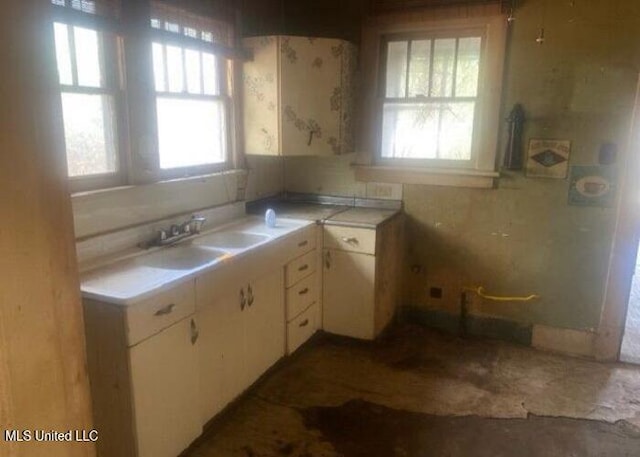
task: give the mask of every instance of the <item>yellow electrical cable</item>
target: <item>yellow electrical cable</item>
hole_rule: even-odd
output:
[[[471,291],[475,293],[479,296],[487,300],[504,302],[511,301],[515,301],[526,302],[534,300],[541,297],[538,295],[534,294],[527,296],[522,296],[518,297],[512,296],[503,296],[505,297],[494,296],[486,294],[483,287],[479,286],[480,287],[465,287],[464,290]]]

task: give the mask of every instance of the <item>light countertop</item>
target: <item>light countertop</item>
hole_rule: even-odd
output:
[[[369,228],[374,228],[381,224],[399,212],[399,210],[393,209],[367,208],[363,207],[355,207],[341,212],[328,218],[325,222],[325,224],[334,225],[345,225]]]
[[[267,228],[262,217],[249,216],[189,238],[170,247],[163,247],[146,250],[140,249],[129,250],[120,257],[111,255],[107,262],[98,265],[81,275],[82,297],[123,306],[127,306],[145,299],[154,294],[166,290],[192,278],[204,271],[215,268],[273,241],[302,229],[314,223],[308,220],[300,220],[279,218],[275,228]],[[214,249],[197,246],[197,239],[222,231],[242,232],[265,235],[264,240],[247,248],[241,249]],[[203,255],[205,261],[192,268],[186,267],[173,269],[164,267],[149,259],[171,253],[182,248],[192,249],[194,251],[204,250]]]

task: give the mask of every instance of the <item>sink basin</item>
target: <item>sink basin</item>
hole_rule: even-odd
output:
[[[221,249],[245,249],[263,242],[269,239],[269,235],[231,231],[223,231],[205,235],[193,241],[195,245],[210,246]]]
[[[185,246],[177,246],[165,248],[150,254],[139,257],[135,260],[139,265],[156,268],[172,270],[189,270],[203,266],[220,258],[226,254],[225,252],[213,249],[207,249],[191,245]]]

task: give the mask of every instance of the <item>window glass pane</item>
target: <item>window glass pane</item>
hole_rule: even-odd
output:
[[[224,104],[220,101],[175,99],[158,97],[157,103],[160,165],[163,169],[209,164],[222,163],[226,161],[226,128]]]
[[[180,25],[176,23],[166,22],[165,23],[165,30],[170,32],[179,33],[180,33]]]
[[[96,6],[95,1],[89,0],[71,0],[70,4],[72,8],[81,11],[92,14],[96,14]]]
[[[78,78],[78,84],[87,87],[102,87],[103,83],[101,75],[100,55],[98,31],[79,27],[74,27],[74,32]]]
[[[431,53],[431,40],[417,40],[411,42],[411,54],[409,80],[409,97],[414,97],[418,95],[428,96],[429,92],[429,73]]]
[[[183,48],[166,45],[167,55],[168,79],[168,88],[170,92],[182,92],[184,89],[184,73],[182,49]]]
[[[408,42],[392,42],[388,43],[387,57],[386,86],[386,97],[391,98],[398,98],[406,96],[406,79]]]
[[[438,131],[438,106],[434,104],[385,104],[383,114],[382,151],[382,158],[407,158],[420,159],[437,157]]]
[[[471,144],[473,132],[474,109],[475,103],[423,103],[421,104],[385,104],[383,114],[382,151],[382,158],[431,159],[458,160],[471,160]]]
[[[441,116],[441,121],[439,139],[439,158],[449,160],[470,160],[473,131],[474,113],[475,103],[447,103],[440,105]]]
[[[153,65],[154,77],[155,83],[155,87],[156,91],[166,91],[165,71],[164,64],[164,60],[163,45],[156,43],[152,43]]]
[[[66,24],[54,23],[54,30],[57,66],[60,84],[71,85],[73,84],[71,57],[69,42],[69,29]]]
[[[200,52],[187,49],[185,52],[187,79],[187,88],[188,92],[196,94],[202,94],[201,79]]]
[[[445,97],[452,96],[453,82],[453,74],[455,54],[456,39],[436,39],[434,45],[433,68],[433,76],[431,96],[440,97]]]
[[[64,128],[69,176],[85,176],[89,175],[116,172],[118,168],[115,140],[113,101],[110,96],[102,95],[62,93],[62,101]]]
[[[479,72],[479,67],[481,47],[481,37],[459,38],[456,77],[456,96],[465,97],[473,97],[477,96]]]
[[[198,32],[196,29],[189,27],[184,27],[184,31],[183,32],[185,36],[198,39]]]
[[[218,73],[217,69],[218,61],[214,55],[207,53],[203,53],[203,67],[204,89],[204,93],[208,95],[220,95],[220,86]]]

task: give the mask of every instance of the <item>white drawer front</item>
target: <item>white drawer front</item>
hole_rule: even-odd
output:
[[[311,306],[296,318],[287,324],[287,353],[291,354],[310,338],[315,333],[318,328],[316,304]]]
[[[292,260],[316,248],[316,239],[318,227],[315,224],[289,236],[288,235],[286,240],[284,241],[282,249],[287,253],[288,260]]]
[[[127,337],[127,345],[132,346],[152,335],[190,315],[195,312],[195,297],[193,280],[175,287],[127,308],[126,313]]]
[[[317,256],[317,251],[314,250],[288,263],[286,267],[286,287],[290,287],[292,286],[302,279],[310,275],[316,271],[316,266],[318,261]]]
[[[376,231],[371,229],[352,227],[326,225],[324,228],[324,247],[340,250],[375,255],[376,245]]]
[[[287,290],[286,295],[287,319],[288,322],[295,318],[312,304],[317,302],[318,293],[317,286],[317,274],[314,273],[298,282]]]

